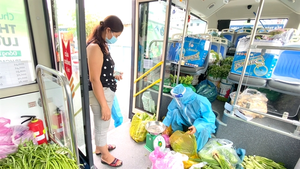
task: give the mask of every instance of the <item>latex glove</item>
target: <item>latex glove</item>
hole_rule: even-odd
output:
[[[196,133],[196,129],[195,126],[191,126],[187,129],[189,129],[189,134],[193,134]]]

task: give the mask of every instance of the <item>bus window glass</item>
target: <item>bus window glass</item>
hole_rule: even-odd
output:
[[[286,23],[287,25],[288,19],[261,19],[259,23],[258,24],[258,29],[261,30],[267,29],[268,31],[272,30],[285,28]],[[230,23],[230,27],[228,28],[236,30],[244,28],[253,28],[253,26],[255,22],[255,20],[250,20],[250,22],[247,22],[247,20],[232,20]]]
[[[9,1],[0,1],[0,65],[0,89],[8,88],[13,87],[35,83],[36,76],[35,73],[35,64],[33,58],[32,43],[31,36],[29,30],[29,26],[27,18],[27,14],[23,0],[17,0],[12,3]]]
[[[172,6],[171,10],[170,23],[170,31],[169,36],[171,36],[178,33],[182,34],[183,30],[185,15],[185,11],[175,6]],[[188,34],[194,34],[205,33],[207,22],[204,21],[193,15],[191,15],[188,29]]]

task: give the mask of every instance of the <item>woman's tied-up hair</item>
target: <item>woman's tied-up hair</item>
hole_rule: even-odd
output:
[[[99,22],[99,25],[96,26],[93,31],[89,36],[87,40],[87,44],[93,43],[97,43],[100,47],[100,48],[103,53],[104,54],[108,54],[108,52],[106,48],[106,43],[105,39],[103,39],[102,35],[104,31],[108,28],[110,28],[110,31],[113,32],[122,32],[124,28],[122,21],[116,16],[112,15],[109,16],[104,19],[104,20]]]

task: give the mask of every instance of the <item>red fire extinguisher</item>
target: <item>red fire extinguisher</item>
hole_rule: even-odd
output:
[[[60,109],[58,107],[56,110],[56,114],[55,112],[52,116],[52,129],[56,130],[55,131],[55,134],[58,139],[62,139],[63,137],[63,127],[62,114]]]
[[[30,120],[29,125],[28,123],[29,131],[30,129],[33,133],[36,140],[39,145],[45,143],[47,144],[46,134],[45,133],[45,129],[43,123],[43,121],[39,119],[36,118],[36,116],[21,116],[21,118],[25,117],[29,117],[30,118],[26,120],[21,123],[22,125],[25,122]]]

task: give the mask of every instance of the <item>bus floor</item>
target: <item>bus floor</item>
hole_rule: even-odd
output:
[[[111,152],[112,155],[119,159],[123,161],[123,165],[117,168],[128,169],[150,169],[152,164],[149,158],[150,152],[144,148],[145,142],[140,143],[136,143],[130,136],[129,131],[131,123],[130,119],[124,118],[124,121],[122,125],[116,128],[113,127],[113,120],[111,120],[110,128],[108,134],[108,144],[115,144],[117,148]],[[219,118],[222,119],[224,108],[224,102],[216,100],[212,104],[212,109],[220,114]],[[115,168],[101,163],[101,155],[99,156],[93,153],[94,165],[99,169],[108,169]],[[93,130],[93,121],[91,116],[92,128]],[[122,117],[126,117],[124,113]],[[94,145],[94,140],[93,141],[93,147]],[[92,148],[95,150],[95,147]],[[94,139],[94,135],[93,138]]]
[[[116,145],[116,149],[112,151],[111,152],[112,155],[119,159],[123,161],[123,165],[121,167],[117,167],[117,168],[124,169],[150,169],[151,167],[151,162],[149,158],[149,156],[150,152],[144,148],[145,142],[140,143],[136,143],[130,136],[129,131],[131,122],[127,121],[120,126],[108,132],[108,143],[110,144],[114,144]],[[94,163],[97,168],[100,169],[108,169],[115,168],[101,163],[101,155],[97,156],[96,154],[93,154]]]

